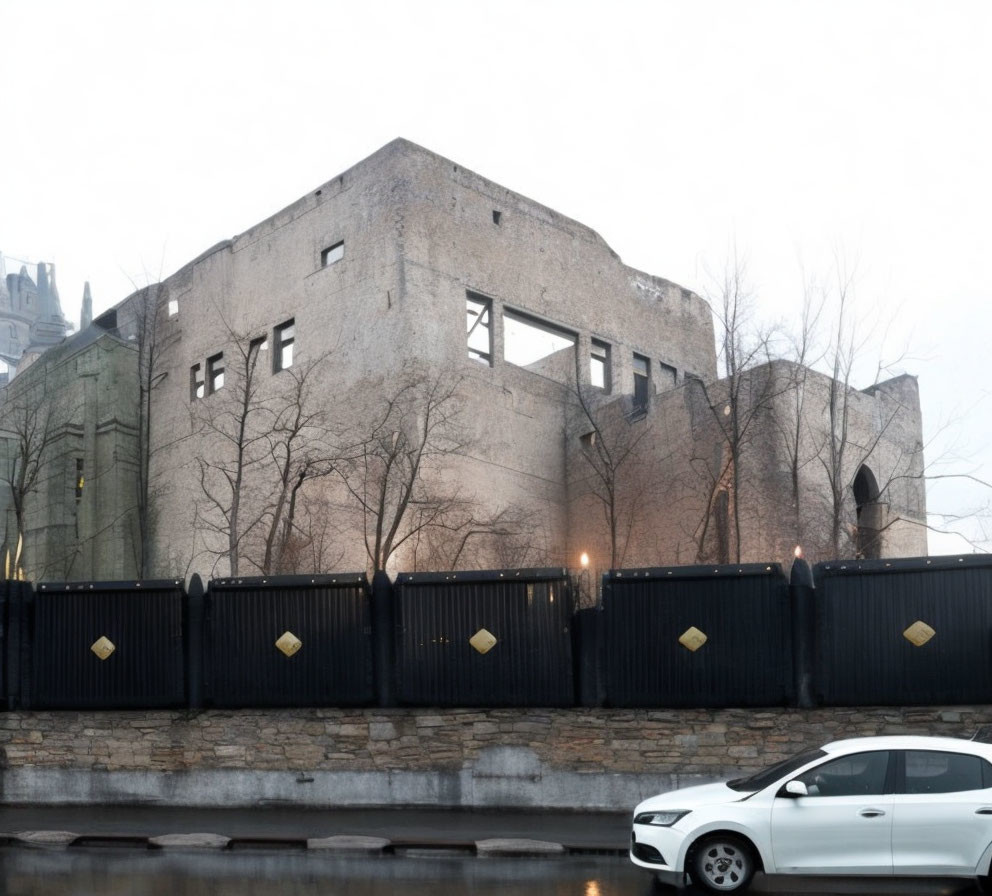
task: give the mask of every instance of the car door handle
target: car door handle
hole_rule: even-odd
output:
[[[864,808],[857,813],[862,817],[871,818],[885,815],[885,811],[880,809],[872,808]]]
[[[977,810],[975,814],[984,815],[992,815],[992,807],[984,807]]]

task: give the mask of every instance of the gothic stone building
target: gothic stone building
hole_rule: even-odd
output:
[[[711,309],[699,296],[669,281],[629,268],[594,231],[405,140],[397,140],[248,231],[218,244],[162,282],[128,299],[92,324],[83,367],[131,363],[131,378],[116,367],[112,380],[123,410],[114,426],[133,433],[137,444],[117,447],[120,458],[141,457],[142,417],[149,421],[147,517],[140,526],[123,480],[134,475],[134,462],[106,471],[85,438],[52,459],[51,476],[75,482],[77,465],[102,471],[82,500],[93,500],[94,525],[78,535],[40,522],[65,518],[46,492],[34,495],[37,519],[25,557],[46,557],[45,540],[122,538],[111,519],[147,542],[145,575],[329,571],[367,568],[377,556],[387,571],[549,565],[576,567],[584,552],[592,569],[738,560],[786,559],[800,538],[825,558],[832,516],[841,518],[842,552],[878,557],[926,553],[919,404],[914,379],[905,377],[863,392],[844,390],[848,433],[841,507],[832,506],[822,463],[823,400],[831,394],[829,378],[780,363],[748,374],[777,386],[764,392],[733,476],[721,427],[725,388],[718,380]],[[792,488],[790,455],[780,433],[798,389],[805,395],[799,488]],[[72,569],[99,578],[138,575],[123,551],[86,550],[95,564]],[[383,477],[409,463],[418,464],[414,489]],[[81,413],[94,433],[109,423],[87,406]],[[399,527],[389,508],[407,500]]]

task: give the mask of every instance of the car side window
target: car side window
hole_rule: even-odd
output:
[[[904,792],[909,794],[948,793],[983,789],[989,779],[988,763],[977,756],[947,752],[910,750],[905,752],[905,781]]]
[[[889,751],[873,751],[841,757],[822,764],[804,773],[796,779],[805,783],[810,797],[869,795],[880,795],[884,793],[889,759]]]

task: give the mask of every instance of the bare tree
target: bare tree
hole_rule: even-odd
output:
[[[298,511],[303,487],[306,483],[329,475],[334,469],[334,455],[325,422],[325,413],[317,404],[312,394],[314,371],[327,359],[325,354],[302,365],[291,367],[280,373],[285,379],[273,409],[274,417],[268,437],[268,451],[271,468],[274,472],[275,490],[265,523],[264,554],[260,565],[263,574],[286,572],[297,566],[306,540],[303,531],[296,528]]]
[[[132,332],[137,349],[138,434],[136,452],[136,513],[137,537],[133,539],[136,553],[135,564],[139,577],[147,577],[152,573],[156,495],[151,483],[153,456],[154,393],[167,374],[161,367],[161,356],[178,337],[178,333],[167,337],[164,320],[168,315],[168,290],[160,283],[151,283],[136,290],[120,312],[131,315],[126,329]]]
[[[533,514],[506,506],[490,512],[473,501],[450,501],[447,508],[431,526],[420,528],[411,540],[411,570],[451,570],[471,568],[521,568],[526,566],[545,565],[548,556],[537,539],[537,526]]]
[[[753,319],[755,299],[746,284],[746,265],[735,255],[733,263],[726,266],[719,287],[718,295],[710,299],[718,325],[718,346],[723,378],[716,383],[699,382],[726,452],[726,458],[721,460],[721,474],[712,478],[711,501],[705,510],[709,514],[713,512],[714,502],[725,495],[732,548],[725,557],[719,558],[724,562],[740,562],[742,551],[742,502],[743,462],[761,418],[768,412],[777,386],[767,366],[771,360],[773,332],[756,324]]]
[[[621,399],[595,408],[597,394],[595,388],[582,382],[578,353],[576,353],[576,375],[574,391],[580,417],[575,427],[581,431],[579,455],[586,475],[582,478],[585,493],[591,496],[599,506],[608,540],[610,568],[617,569],[623,565],[642,510],[655,491],[656,477],[643,469],[643,450],[650,428],[643,416],[625,413]]]
[[[206,383],[206,396],[191,404],[192,430],[203,447],[196,460],[202,504],[198,505],[195,526],[207,535],[220,536],[220,545],[207,548],[217,561],[225,559],[231,576],[240,575],[243,552],[252,539],[257,537],[268,511],[268,490],[260,496],[252,474],[272,457],[270,435],[278,416],[272,393],[263,388],[260,365],[264,338],[252,338],[227,326],[230,347],[225,359],[221,382]]]
[[[807,465],[815,459],[815,452],[810,449],[809,388],[811,368],[822,360],[823,353],[819,347],[820,326],[826,303],[824,290],[813,281],[806,281],[799,330],[788,338],[787,374],[781,402],[776,404],[776,411],[772,419],[780,435],[783,452],[788,465],[790,494],[789,505],[793,515],[794,539],[798,546],[807,543],[805,497],[802,485],[802,474]]]
[[[382,572],[400,547],[430,530],[451,524],[453,515],[464,511],[465,501],[457,493],[448,493],[436,482],[436,464],[460,453],[463,448],[462,434],[457,422],[459,380],[443,375],[426,375],[411,369],[400,375],[398,385],[379,405],[368,409],[368,419],[359,422],[358,437],[333,465],[360,515],[365,548],[369,564],[374,572]],[[382,388],[368,383],[363,393],[374,394]]]
[[[32,379],[27,387],[16,381],[5,389],[0,412],[0,435],[6,443],[2,469],[0,475],[9,492],[14,526],[7,522],[5,537],[8,551],[20,550],[20,565],[26,568],[33,562],[29,555],[26,536],[26,513],[31,496],[37,492],[44,472],[54,454],[55,443],[63,434],[68,418],[65,400],[49,384],[47,374],[38,379]]]

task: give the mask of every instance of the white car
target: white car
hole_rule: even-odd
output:
[[[683,886],[688,875],[694,883],[716,894],[744,890],[757,870],[766,874],[946,877],[989,879],[992,856],[992,744],[950,738],[884,736],[837,741],[797,756],[751,776],[726,782],[684,788],[659,795],[640,803],[634,811],[630,860],[655,873],[662,882]]]

